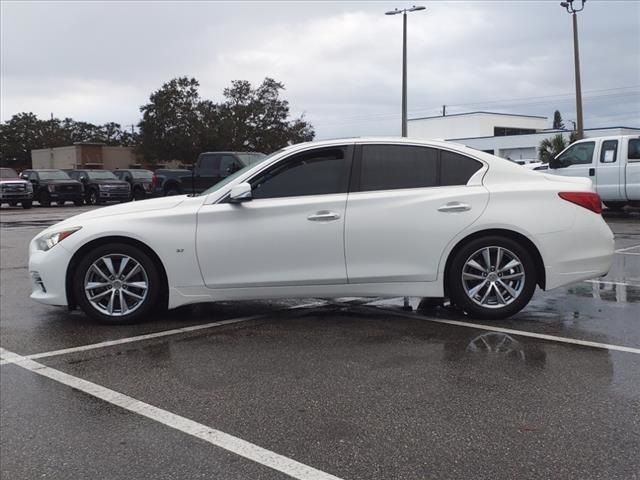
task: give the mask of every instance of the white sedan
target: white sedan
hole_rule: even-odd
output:
[[[369,296],[447,297],[470,316],[489,319],[511,316],[527,304],[536,288],[549,289],[606,274],[613,260],[613,234],[601,217],[601,202],[588,179],[553,176],[527,170],[511,162],[459,145],[444,142],[373,138],[313,142],[287,147],[227,177],[200,195],[167,197],[97,209],[68,219],[43,231],[31,241],[29,265],[33,290],[30,298],[47,304],[81,308],[90,316],[102,322],[119,323],[138,321],[159,307],[170,308],[201,302],[270,298]]]

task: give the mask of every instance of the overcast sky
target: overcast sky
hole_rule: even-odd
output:
[[[53,115],[98,123],[113,121],[125,125],[139,122],[139,107],[165,82],[176,76],[193,76],[201,82],[200,95],[219,102],[223,90],[233,79],[246,79],[258,84],[266,75],[284,83],[293,115],[305,114],[316,130],[317,138],[400,133],[402,16],[384,16],[385,10],[414,5],[410,2],[256,2],[120,1],[14,2],[1,0],[1,117],[4,122],[17,112],[30,111],[45,119]],[[482,110],[549,116],[558,108],[566,119],[575,119],[574,75],[571,18],[555,0],[521,1],[422,1],[428,9],[408,15],[408,118],[437,115],[444,103],[448,113]],[[579,18],[585,127],[627,126],[640,127],[640,1],[589,0]]]

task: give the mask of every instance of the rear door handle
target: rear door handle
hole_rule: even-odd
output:
[[[467,211],[471,210],[471,206],[468,204],[460,202],[450,202],[438,208],[438,211],[447,213],[451,213]]]
[[[326,210],[321,210],[307,217],[309,221],[325,222],[332,221],[339,219],[340,215],[338,213]]]

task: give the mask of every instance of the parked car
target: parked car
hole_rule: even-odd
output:
[[[632,136],[626,135],[583,139],[572,144],[549,162],[548,173],[555,175],[590,178],[597,192],[606,206],[613,209],[620,209],[627,205],[640,206],[640,136]]]
[[[54,305],[80,306],[89,316],[104,322],[119,323],[140,320],[159,306],[175,307],[198,302],[283,297],[402,296],[447,297],[472,317],[492,319],[513,315],[527,304],[537,286],[550,289],[606,274],[613,260],[614,236],[600,214],[602,205],[589,180],[541,174],[477,150],[444,142],[376,138],[313,142],[287,147],[229,176],[199,195],[166,197],[100,209],[67,219],[38,234],[30,243],[29,270],[33,277],[31,299]]]
[[[131,193],[129,183],[118,179],[111,171],[94,169],[77,169],[70,172],[70,176],[83,184],[86,204],[95,205],[109,201],[117,201],[122,202],[129,201]]]
[[[16,171],[10,168],[0,168],[0,207],[4,202],[12,206],[16,206],[20,203],[24,209],[32,208],[33,188],[31,183],[19,177]]]
[[[83,194],[82,185],[78,181],[71,179],[67,173],[61,170],[55,169],[27,169],[22,172],[21,178],[29,181],[33,186],[34,193],[33,197],[41,206],[48,207],[54,202],[61,206],[67,201],[71,201],[77,206],[83,205]]]
[[[186,193],[200,193],[240,169],[260,161],[266,155],[256,152],[206,152],[200,154],[192,169],[159,169],[155,172],[157,177],[156,192],[158,196],[169,195],[176,195]]]
[[[153,196],[155,188],[156,178],[152,171],[143,169],[136,169],[122,170],[118,169],[112,171],[116,177],[120,180],[126,181],[130,186],[131,200],[142,200]]]

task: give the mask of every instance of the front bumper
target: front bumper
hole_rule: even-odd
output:
[[[99,200],[128,200],[131,195],[129,191],[120,192],[100,191],[98,193]]]
[[[32,239],[29,249],[29,271],[31,279],[32,292],[30,298],[38,302],[51,305],[65,306],[69,303],[67,301],[66,282],[66,272],[72,255],[61,245],[57,245],[47,251],[37,250]]]
[[[58,201],[62,200],[69,201],[79,200],[83,199],[83,192],[59,192],[55,191],[53,192],[49,192],[50,199]]]

